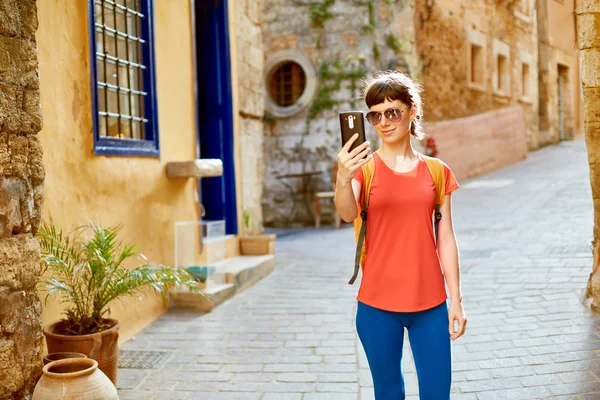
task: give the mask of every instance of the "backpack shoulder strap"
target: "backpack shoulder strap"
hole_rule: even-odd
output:
[[[359,198],[359,205],[358,203],[359,214],[354,221],[355,236],[357,241],[358,241],[361,225],[362,227],[362,219],[360,213],[364,208],[364,212],[368,206],[371,185],[374,173],[374,161],[372,157],[371,159],[361,167],[363,174],[363,183],[361,187],[361,192]]]
[[[435,214],[434,212],[435,222],[435,233],[436,247],[438,243],[439,222],[442,218],[442,215],[440,211],[445,201],[445,172],[443,163],[439,159],[422,155],[424,158],[434,183],[436,195]]]
[[[361,193],[359,197],[360,203],[358,206],[359,214],[354,221],[354,228],[357,245],[356,247],[354,273],[348,284],[353,284],[358,274],[359,267],[363,264],[366,253],[364,240],[366,235],[366,229],[367,211],[369,200],[371,184],[373,179],[375,166],[373,157],[369,161],[362,166],[363,178],[363,183],[361,189]]]

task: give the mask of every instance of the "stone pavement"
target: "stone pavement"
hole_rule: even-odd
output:
[[[593,216],[586,152],[583,140],[579,140],[533,152],[523,163],[474,179],[460,182],[462,187],[453,196],[454,222],[461,254],[464,303],[469,322],[467,333],[453,344],[453,400],[533,399],[600,399],[600,319],[590,314],[580,300],[592,263],[590,246]],[[276,270],[264,280],[205,315],[187,311],[171,311],[124,345],[124,349],[166,350],[170,352],[168,360],[156,369],[120,369],[119,374],[120,399],[287,400],[365,400],[374,398],[368,365],[356,336],[354,322],[358,284],[348,285],[353,263],[353,230],[346,227],[340,230],[305,231],[278,239]],[[418,399],[417,380],[408,348],[404,364],[408,399]]]

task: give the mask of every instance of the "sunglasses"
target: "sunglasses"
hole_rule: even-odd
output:
[[[411,107],[409,106],[402,110],[395,108],[390,108],[382,112],[377,112],[371,111],[366,114],[366,120],[374,126],[380,123],[382,118],[382,113],[386,118],[386,119],[393,123],[399,123],[402,119],[402,113]]]

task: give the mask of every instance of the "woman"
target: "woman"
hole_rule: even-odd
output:
[[[421,119],[423,113],[419,86],[406,75],[391,70],[373,75],[366,80],[364,95],[369,112],[366,117],[376,130],[382,142],[381,147],[371,156],[368,142],[348,152],[357,135],[349,141],[338,154],[338,170],[335,203],[340,215],[347,223],[356,219],[363,180],[362,166],[373,158],[375,167],[370,193],[366,242],[367,251],[362,270],[363,275],[357,299],[358,305],[356,320],[357,331],[367,357],[373,378],[376,400],[398,400],[406,398],[401,365],[404,331],[406,327],[415,362],[419,383],[420,400],[441,400],[450,398],[451,376],[451,342],[464,334],[467,321],[462,304],[459,272],[458,249],[453,229],[451,211],[451,193],[459,187],[450,169],[444,164],[446,198],[441,210],[437,252],[432,224],[436,188],[423,157],[411,146],[410,137],[422,138]],[[446,304],[447,297],[445,283],[448,287],[450,306]]]

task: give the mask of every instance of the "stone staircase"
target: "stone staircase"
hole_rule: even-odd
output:
[[[170,297],[169,308],[174,309],[182,308],[193,309],[204,312],[209,312],[215,307],[229,298],[253,285],[272,272],[275,266],[275,255],[248,256],[240,255],[238,239],[235,235],[223,235],[206,239],[203,242],[203,248],[200,259],[203,265],[214,267],[215,271],[204,284],[199,284],[203,297],[191,292],[186,288],[179,288],[171,292]]]

